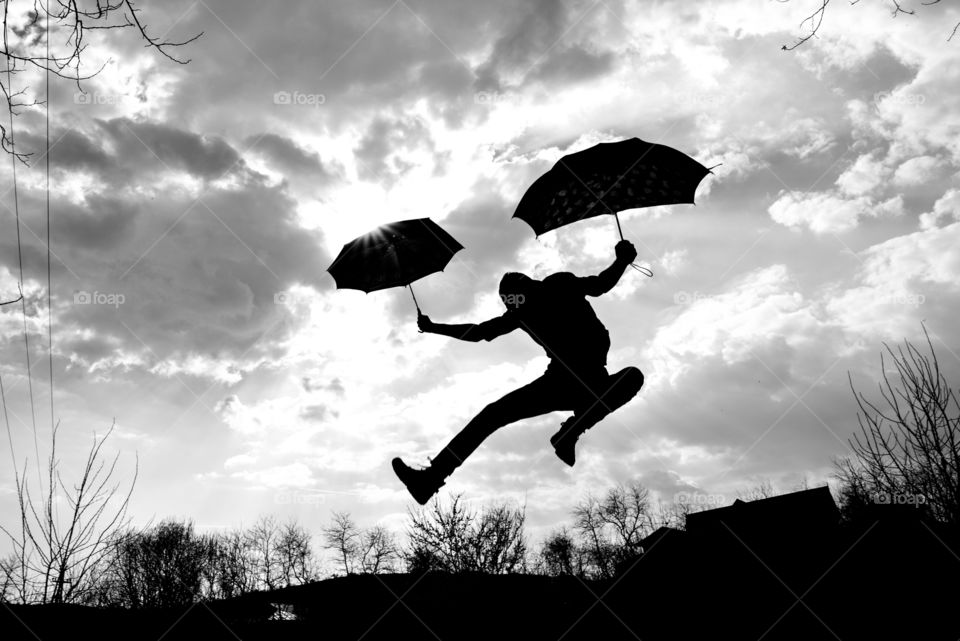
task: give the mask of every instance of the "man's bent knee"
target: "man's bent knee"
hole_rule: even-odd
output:
[[[640,390],[645,380],[642,372],[637,367],[628,367],[621,371],[620,376],[619,384],[624,385],[635,392]]]

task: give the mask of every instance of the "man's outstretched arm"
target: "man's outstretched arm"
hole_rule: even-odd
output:
[[[439,334],[466,341],[475,342],[482,340],[490,340],[518,328],[514,315],[508,313],[478,324],[449,324],[435,323],[427,316],[420,313],[418,317],[418,327],[422,332]]]
[[[608,292],[616,285],[626,269],[637,256],[637,252],[632,243],[626,240],[620,240],[615,247],[616,258],[612,264],[597,275],[581,278],[586,294],[592,296],[599,296]]]

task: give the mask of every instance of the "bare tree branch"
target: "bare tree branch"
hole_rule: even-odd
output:
[[[826,9],[831,0],[816,0],[820,3],[816,10],[800,22],[800,30],[808,29],[806,34],[798,37],[792,45],[783,45],[780,50],[787,51],[792,51],[816,36],[822,25]],[[916,15],[916,9],[905,8],[900,0],[890,0],[892,7],[892,17],[896,17],[901,14],[906,15]],[[939,4],[941,0],[920,1],[921,6],[927,6]],[[960,27],[960,21],[954,27],[947,41],[951,41]],[[850,0],[851,5],[858,4],[860,0]],[[791,0],[776,0],[781,3],[787,3]]]

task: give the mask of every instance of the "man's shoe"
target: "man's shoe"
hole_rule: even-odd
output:
[[[398,456],[392,460],[392,467],[397,476],[406,487],[415,500],[421,505],[425,505],[429,500],[444,484],[444,479],[434,470],[430,468],[419,470],[414,469],[405,464]]]
[[[574,466],[575,462],[575,446],[580,434],[572,429],[572,425],[567,425],[573,421],[575,416],[562,423],[558,432],[550,438],[550,442],[553,447],[558,458],[570,467]]]

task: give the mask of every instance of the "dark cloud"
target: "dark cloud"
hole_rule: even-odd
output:
[[[60,302],[55,323],[61,332],[89,330],[111,344],[117,353],[103,354],[104,359],[136,354],[150,367],[164,362],[177,363],[195,356],[212,360],[198,366],[197,374],[228,365],[215,359],[234,358],[251,362],[275,356],[274,341],[292,331],[295,322],[277,295],[293,285],[307,285],[323,291],[331,286],[323,271],[329,263],[320,233],[299,227],[295,201],[282,185],[269,185],[254,172],[238,172],[236,181],[219,189],[205,182],[198,192],[179,187],[158,189],[154,176],[168,166],[205,180],[246,164],[235,149],[221,139],[207,137],[163,123],[118,119],[98,122],[102,146],[78,132],[69,134],[65,165],[52,165],[52,171],[89,168],[101,174],[104,186],[75,203],[54,192],[53,267],[54,299]],[[21,189],[23,264],[28,279],[46,273],[42,191]],[[16,274],[18,259],[15,236],[4,234],[0,240],[3,263]],[[67,356],[75,352],[85,363],[95,355],[81,343],[65,343],[60,352]],[[100,302],[75,304],[77,292],[100,297]],[[87,163],[78,149],[92,152]]]
[[[540,0],[527,6],[526,14],[509,31],[498,38],[489,57],[477,70],[478,78],[477,86],[481,90],[500,91],[504,83],[503,74],[519,72],[520,79],[531,71],[531,64],[536,65],[549,47],[556,43],[563,31],[567,16],[563,3],[559,0]]]
[[[328,260],[320,244],[320,234],[303,230],[295,224],[294,203],[280,188],[253,184],[237,190],[213,190],[203,195],[201,202],[193,205],[187,197],[154,209],[152,224],[143,226],[135,243],[129,245],[122,261],[115,261],[104,276],[128,293],[129,304],[120,310],[121,319],[130,315],[128,325],[159,354],[169,351],[212,354],[242,351],[285,316],[285,309],[277,303],[277,294],[296,282],[325,290],[329,285],[322,276]],[[189,334],[182,333],[185,326],[194,328]]]
[[[123,159],[123,166],[129,168],[132,164],[144,170],[179,169],[203,179],[215,179],[242,165],[240,154],[224,140],[217,137],[198,134],[162,123],[147,121],[137,121],[126,118],[117,118],[109,120],[96,120],[101,132],[106,135],[114,156]]]
[[[107,120],[93,119],[93,128],[74,128],[51,131],[50,170],[57,176],[68,176],[76,170],[83,170],[109,183],[116,188],[128,188],[156,183],[162,174],[172,172],[183,172],[202,180],[213,180],[235,171],[240,173],[246,166],[237,150],[222,138],[200,134],[167,123],[122,117]],[[40,160],[43,156],[46,141],[41,134],[43,123],[34,123],[33,129],[20,132],[17,138],[18,150]]]
[[[588,8],[582,13],[571,4],[559,0],[540,0],[536,3],[528,4],[525,15],[496,40],[490,56],[477,69],[477,86],[479,90],[499,92],[509,87],[517,87],[530,80],[550,82],[553,89],[599,76],[612,69],[614,58],[612,52],[595,50],[595,43],[589,48],[579,43],[578,38],[591,42],[592,25],[604,19],[603,10],[594,6]],[[613,11],[609,6],[601,8]]]
[[[313,392],[325,390],[341,396],[346,392],[341,379],[336,377],[328,382],[319,381],[309,376],[305,376],[301,378],[301,385],[305,392]]]
[[[339,415],[337,412],[331,410],[325,405],[317,404],[304,407],[300,412],[299,416],[305,420],[316,422],[322,422],[331,416],[335,418]]]
[[[844,96],[854,97],[867,96],[873,97],[875,93],[888,93],[890,88],[907,82],[915,77],[917,69],[908,65],[905,61],[899,58],[884,44],[880,44],[862,63],[839,68],[824,61],[824,51],[819,48],[812,48],[803,52],[804,56],[813,63],[823,84]]]
[[[62,170],[81,169],[94,173],[102,173],[115,167],[113,157],[104,150],[101,144],[73,128],[58,132],[52,132],[53,137],[51,141],[50,162],[53,167]],[[43,149],[40,138],[31,134],[28,140],[29,145],[39,153]]]
[[[545,82],[564,84],[570,84],[602,75],[612,70],[615,58],[613,52],[592,52],[578,45],[564,49],[556,55],[550,57],[530,74],[532,78]]]
[[[74,247],[100,251],[111,249],[131,236],[141,206],[135,201],[98,194],[90,194],[85,197],[83,206],[77,206],[69,202],[58,203],[55,207],[57,218],[57,233],[60,238],[67,238]]]
[[[75,337],[65,341],[57,348],[63,353],[76,357],[83,366],[87,367],[104,359],[115,353],[116,347],[113,342],[101,336],[93,336],[91,337]]]
[[[264,156],[281,171],[306,176],[323,183],[328,182],[333,177],[321,161],[319,154],[303,147],[287,137],[271,133],[265,133],[247,138],[244,145],[250,148],[249,153],[258,153]]]

